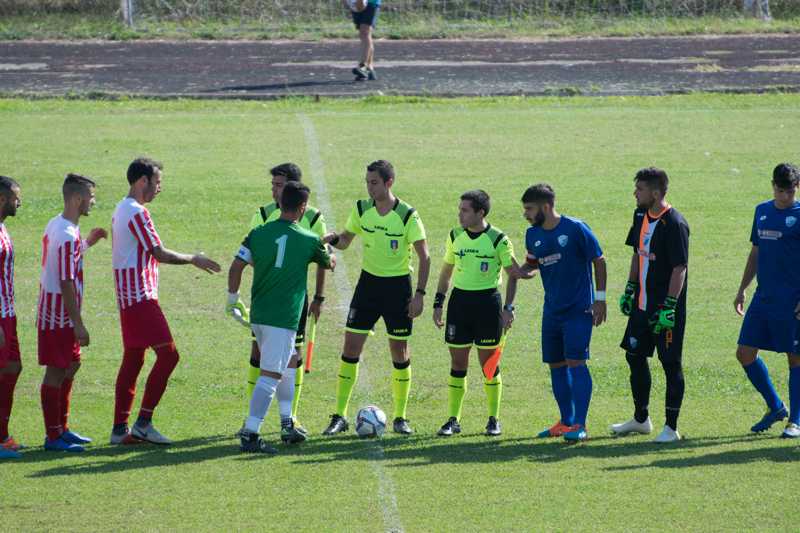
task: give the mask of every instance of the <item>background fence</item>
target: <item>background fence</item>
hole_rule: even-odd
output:
[[[200,20],[233,19],[272,22],[286,21],[291,22],[340,19],[343,9],[341,0],[0,0],[0,15],[16,14],[69,13],[122,17],[126,8],[132,11],[134,18],[140,17],[176,20]],[[383,0],[382,13],[386,16],[408,16],[419,17],[432,16],[450,19],[524,18],[528,17],[593,15],[608,16],[640,15],[685,17],[711,15],[734,15],[741,12],[743,0]],[[770,0],[773,17],[800,16],[800,0]]]

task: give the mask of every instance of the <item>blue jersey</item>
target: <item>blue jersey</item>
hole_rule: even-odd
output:
[[[796,202],[792,207],[785,209],[777,209],[772,200],[761,203],[756,207],[750,239],[753,245],[758,246],[757,287],[754,299],[779,311],[787,309],[793,311],[800,299],[800,202]]]
[[[586,311],[594,301],[594,293],[592,277],[592,260],[602,256],[602,251],[598,242],[591,230],[583,221],[563,215],[557,226],[551,230],[546,230],[539,226],[528,227],[526,235],[527,261],[531,263],[538,262],[545,293],[544,313],[560,315]]]

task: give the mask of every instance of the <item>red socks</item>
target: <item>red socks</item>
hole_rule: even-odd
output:
[[[59,438],[62,432],[62,419],[63,413],[61,409],[61,405],[62,388],[42,384],[40,389],[41,401],[47,437],[48,440],[54,440]]]
[[[13,403],[13,397],[15,388],[19,375],[18,373],[8,374],[0,374],[0,443],[9,437],[8,426]]]
[[[115,394],[114,424],[126,424],[130,415],[136,390],[136,382],[144,362],[145,348],[139,349],[126,349],[123,355],[123,359],[118,374],[116,383]]]
[[[61,425],[64,432],[68,431],[68,420],[69,416],[73,382],[73,379],[64,378],[60,391]]]
[[[154,410],[162,397],[167,386],[169,378],[179,361],[179,355],[173,342],[168,345],[160,346],[155,349],[157,358],[148,378],[139,416],[145,418],[150,419]]]

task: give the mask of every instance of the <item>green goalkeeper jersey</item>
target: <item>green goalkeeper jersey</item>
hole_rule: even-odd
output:
[[[486,229],[480,233],[474,234],[460,227],[455,228],[448,234],[444,263],[454,265],[454,286],[459,289],[472,291],[496,288],[501,284],[501,271],[503,267],[508,267],[513,264],[514,256],[512,244],[506,235],[497,228],[487,225]]]
[[[251,323],[288,329],[293,331],[297,330],[306,294],[308,264],[312,262],[329,268],[331,258],[318,236],[300,227],[297,223],[279,219],[254,228],[244,240],[236,257],[254,266],[254,270],[251,294]]]

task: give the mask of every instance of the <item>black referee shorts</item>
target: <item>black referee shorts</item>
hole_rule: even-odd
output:
[[[366,334],[372,330],[378,319],[382,317],[386,326],[387,333],[390,338],[404,340],[410,338],[412,331],[412,319],[408,317],[408,306],[412,295],[410,275],[391,277],[381,277],[362,271],[351,302],[345,329],[352,332]]]
[[[445,335],[445,340],[449,347],[456,348],[470,347],[474,345],[482,349],[492,349],[499,345],[502,334],[501,297],[499,292],[495,289],[470,291],[454,288],[448,301]]]

